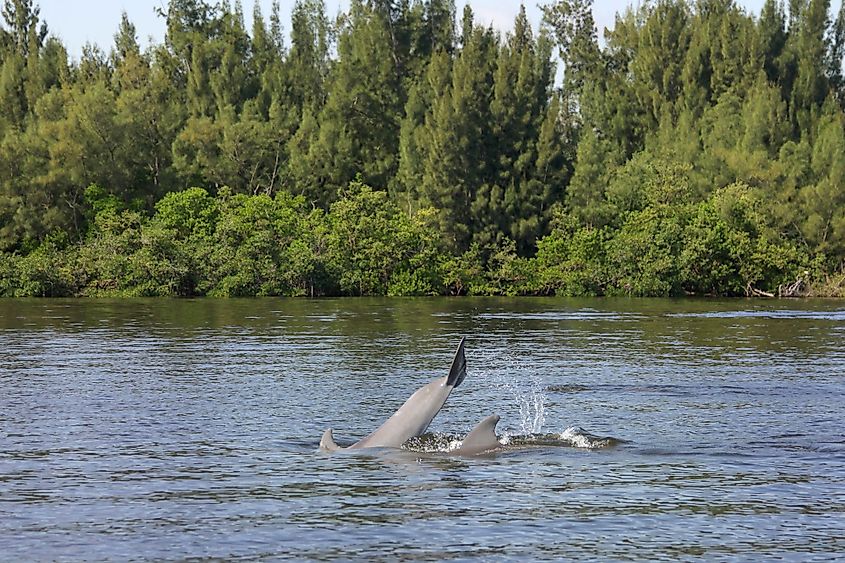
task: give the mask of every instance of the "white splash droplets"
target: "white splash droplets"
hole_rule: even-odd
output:
[[[520,429],[523,434],[535,434],[541,432],[545,421],[545,406],[546,398],[540,378],[536,373],[531,373],[527,366],[516,357],[508,353],[503,355],[507,364],[496,369],[494,360],[484,364],[492,368],[484,372],[484,376],[489,379],[495,388],[507,391],[512,397],[519,410],[520,418]],[[506,433],[505,437],[506,441],[508,437]]]
[[[585,431],[578,427],[569,427],[563,431],[560,435],[561,440],[570,442],[573,447],[580,448],[593,448],[593,442]]]
[[[613,437],[596,436],[577,426],[566,428],[559,436],[560,440],[567,443],[571,446],[577,448],[591,449],[608,448],[621,442]]]

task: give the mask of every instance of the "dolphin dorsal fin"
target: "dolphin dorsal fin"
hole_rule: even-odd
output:
[[[501,446],[495,433],[495,428],[501,418],[498,415],[494,414],[481,421],[465,438],[456,453],[466,455],[472,455],[492,450]]]
[[[335,451],[341,449],[335,442],[333,438],[333,433],[332,429],[327,429],[324,433],[321,439],[319,446],[321,450],[330,451]]]
[[[459,345],[452,362],[446,385],[454,387],[458,387],[466,376],[466,362],[464,348],[466,337],[462,337]]]

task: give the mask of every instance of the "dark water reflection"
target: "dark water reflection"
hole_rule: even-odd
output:
[[[845,551],[845,305],[835,301],[697,301],[509,299],[275,300],[0,301],[0,560],[275,559],[577,559],[831,560]],[[625,441],[608,449],[530,444],[484,458],[456,458],[401,450],[329,455],[315,451],[323,429],[333,427],[339,442],[347,444],[371,431],[419,385],[443,373],[462,334],[468,335],[469,376],[432,425],[435,432],[461,435],[492,411],[502,415],[499,431],[515,438],[529,431],[554,436],[573,426]]]

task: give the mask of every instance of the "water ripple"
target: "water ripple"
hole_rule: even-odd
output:
[[[282,300],[0,301],[0,553],[9,561],[150,560],[631,560],[836,560],[845,550],[845,314],[835,302],[766,302],[607,300]],[[459,336],[467,334],[469,374],[423,438],[404,449],[333,455],[318,451],[319,435],[329,426],[348,444],[368,433],[395,410],[415,388],[444,372]],[[455,444],[485,415],[500,413],[503,448],[494,455],[465,458],[449,455]]]

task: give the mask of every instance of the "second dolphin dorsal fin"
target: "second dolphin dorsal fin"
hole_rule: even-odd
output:
[[[500,418],[499,416],[494,414],[484,419],[466,436],[461,445],[454,453],[464,455],[473,455],[493,450],[502,446],[495,433],[495,428]]]
[[[446,384],[454,388],[458,387],[465,377],[466,375],[466,362],[464,348],[466,337],[462,337],[459,345],[452,362]]]
[[[324,433],[321,439],[319,448],[326,451],[335,451],[341,449],[334,441],[332,429],[327,429]]]

